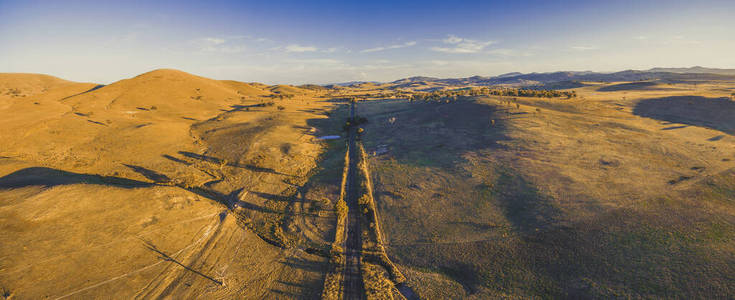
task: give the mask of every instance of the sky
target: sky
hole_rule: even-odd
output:
[[[68,1],[0,0],[0,72],[42,73],[82,82],[109,83],[160,68],[173,68],[209,78],[292,84],[314,83],[319,84],[355,81],[389,81],[414,76],[450,77],[489,76],[511,72],[592,71],[609,72],[630,69],[699,66],[735,69],[735,1],[708,0],[692,1],[627,0],[593,1],[570,0],[522,1],[408,1],[400,0],[346,1],[285,1],[281,0],[241,1]]]

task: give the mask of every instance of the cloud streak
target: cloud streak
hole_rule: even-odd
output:
[[[371,48],[362,50],[359,52],[364,53],[377,52],[386,50],[404,48],[413,46],[417,44],[417,42],[415,41],[411,41],[401,44],[397,44],[388,46]]]
[[[437,52],[457,54],[461,54],[478,53],[484,50],[488,46],[494,43],[493,41],[481,41],[470,39],[462,38],[454,35],[450,35],[445,39],[441,41],[447,46],[439,47],[431,47],[430,50]]]
[[[201,51],[207,52],[228,53],[238,53],[243,52],[247,49],[245,45],[232,43],[229,39],[217,37],[206,37],[190,41]]]
[[[304,46],[297,44],[290,44],[292,45],[287,45],[285,48],[286,52],[293,52],[297,53],[310,52],[314,52],[318,50],[316,47],[312,46]]]

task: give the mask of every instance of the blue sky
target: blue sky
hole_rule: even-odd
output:
[[[735,1],[454,1],[154,1],[22,1],[0,0],[0,72],[22,72],[45,73],[76,81],[108,83],[158,68],[173,68],[212,78],[271,83],[325,83],[358,80],[388,81],[415,75],[443,77],[487,76],[511,72],[541,72],[567,70],[616,71],[627,69],[644,69],[659,66],[701,66],[735,68]]]

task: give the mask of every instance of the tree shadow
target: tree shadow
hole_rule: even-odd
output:
[[[103,87],[105,87],[105,85],[99,84],[94,87],[86,91],[80,93],[65,97],[60,100],[61,101],[74,97],[80,95],[94,91]]]
[[[109,126],[106,124],[101,122],[95,121],[88,119],[87,121],[91,123],[104,126]]]
[[[711,98],[699,96],[673,96],[669,97],[657,98],[643,100],[637,103],[633,110],[634,115],[675,123],[685,124],[713,129],[732,135],[735,134],[735,103],[727,98]]]
[[[230,108],[232,109],[228,110],[224,110],[227,112],[236,112],[249,111],[249,108],[262,107],[266,107],[266,104],[264,103],[258,103],[260,104],[244,105],[231,105]]]
[[[59,185],[80,184],[91,184],[106,185],[126,188],[149,187],[157,184],[118,177],[76,173],[55,169],[43,167],[32,167],[30,168],[22,169],[9,174],[0,178],[0,188],[20,188],[30,186],[38,186],[51,187]]]
[[[684,125],[680,126],[672,126],[663,128],[660,130],[672,130],[681,129],[689,127],[690,126]]]
[[[153,181],[157,183],[166,183],[172,181],[169,177],[164,174],[154,171],[140,166],[124,164],[123,165],[129,168],[135,172],[140,174],[148,179]]]
[[[247,164],[243,164],[235,162],[231,162],[218,158],[211,156],[199,154],[194,153],[186,151],[178,151],[178,153],[189,158],[195,159],[208,162],[222,165],[223,164],[228,166],[246,169],[258,172],[262,172],[285,176],[294,176],[279,172],[271,168],[265,168]],[[165,157],[174,161],[181,162],[180,160],[176,159],[171,159],[169,155],[169,157]]]
[[[172,161],[183,164],[188,166],[192,164],[186,161],[172,156],[167,154],[165,154],[161,156]]]
[[[223,285],[223,282],[215,279],[199,271],[194,269],[189,266],[183,264],[174,258],[170,256],[161,250],[159,250],[156,246],[151,243],[147,241],[143,241],[146,247],[150,250],[158,254],[160,259],[172,262],[182,267],[186,270],[191,272],[213,282],[218,285]]]

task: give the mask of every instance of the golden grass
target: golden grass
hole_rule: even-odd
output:
[[[64,83],[56,87],[42,82],[24,97],[0,98],[0,137],[4,144],[0,152],[0,199],[4,199],[0,214],[0,256],[4,257],[0,274],[1,287],[22,298],[64,297],[101,298],[163,297],[268,298],[292,295],[319,297],[328,263],[325,257],[333,230],[331,199],[338,182],[332,185],[328,175],[313,171],[325,152],[325,144],[314,141],[312,131],[329,130],[326,115],[335,106],[305,93],[300,100],[281,100],[265,97],[272,94],[261,86],[212,80],[173,70],[158,70],[92,90],[94,84]],[[286,110],[259,104],[275,102]],[[160,252],[172,259],[163,261]],[[20,77],[19,82],[32,82]]]

